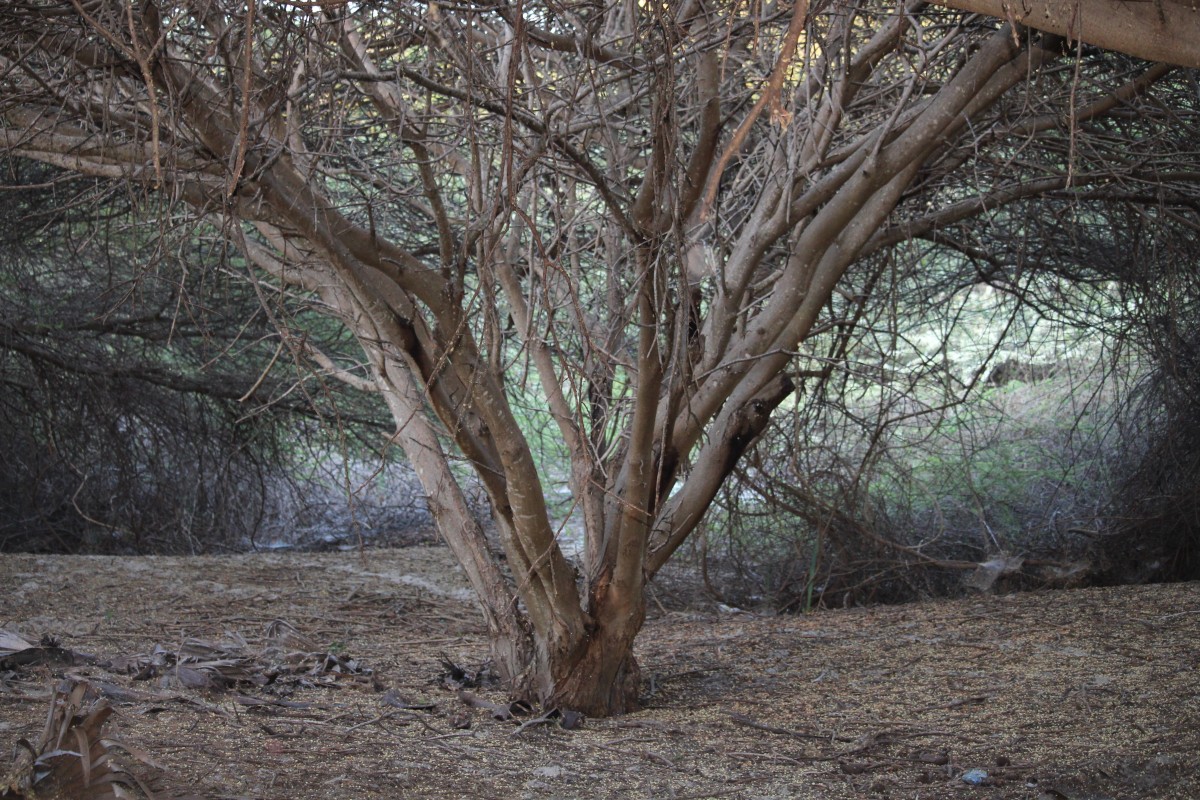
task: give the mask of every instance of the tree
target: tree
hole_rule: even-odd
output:
[[[1143,175],[1131,160],[1098,172],[1076,171],[1072,148],[1089,127],[1146,102],[1146,120],[1162,118],[1144,95],[1172,69],[1103,53],[1005,21],[905,4],[611,3],[310,4],[122,2],[10,4],[0,12],[0,142],[13,154],[140,187],[211,221],[256,269],[315,297],[355,335],[364,353],[363,370],[330,370],[380,392],[397,424],[394,439],[415,466],[442,534],[463,566],[484,610],[497,667],[518,693],[599,716],[637,707],[638,669],[631,647],[645,614],[644,587],[696,527],[728,474],[805,377],[795,356],[815,333],[836,329],[864,298],[839,295],[839,280],[856,261],[1022,199]],[[569,487],[586,535],[581,575],[565,556],[545,498],[554,474],[540,469],[529,439],[541,426],[553,427],[567,456]],[[507,566],[492,558],[451,461],[461,455],[486,490]],[[1070,145],[1049,161],[1026,165],[1022,148],[1043,138]]]

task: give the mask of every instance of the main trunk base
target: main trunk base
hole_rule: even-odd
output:
[[[557,681],[550,704],[561,709],[577,711],[591,717],[607,717],[640,710],[641,670],[629,647],[606,647],[593,640],[582,657],[567,674]]]

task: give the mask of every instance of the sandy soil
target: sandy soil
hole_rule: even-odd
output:
[[[416,547],[359,554],[285,554],[190,558],[0,557],[0,628],[34,641],[53,636],[63,648],[95,655],[94,663],[37,662],[0,669],[0,746],[6,754],[20,738],[37,741],[53,687],[64,674],[86,682],[118,708],[105,732],[154,759],[170,783],[206,798],[789,798],[1200,798],[1200,583],[1049,592],[773,617],[658,606],[639,643],[648,709],[620,719],[589,719],[572,731],[528,716],[499,721],[485,705],[507,703],[499,688],[470,688],[471,708],[443,679],[442,656],[464,667],[479,668],[488,653],[477,614],[445,549]],[[287,661],[267,627],[309,640],[325,661]],[[191,652],[196,670],[169,669]]]

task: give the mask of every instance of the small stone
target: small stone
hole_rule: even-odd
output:
[[[983,785],[988,779],[988,774],[985,770],[979,769],[972,769],[963,773],[961,777],[962,781],[970,785],[976,786]]]

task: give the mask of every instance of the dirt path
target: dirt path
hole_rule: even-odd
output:
[[[209,798],[700,798],[1200,798],[1200,583],[1017,595],[775,618],[668,611],[651,620],[639,644],[649,709],[621,719],[585,721],[580,729],[494,720],[488,708],[469,708],[442,680],[441,654],[460,665],[477,668],[486,656],[486,642],[460,577],[442,548],[413,548],[353,554],[170,558],[0,557],[0,628],[34,641],[55,636],[63,647],[97,655],[98,664],[32,664],[0,671],[0,753],[21,738],[36,740],[45,718],[50,687],[65,673],[88,681],[119,709],[104,730],[150,755],[175,784]],[[320,664],[292,662],[265,631],[274,619],[328,657]],[[198,667],[196,673],[160,667],[182,653],[240,655],[237,668]],[[478,705],[506,701],[497,689],[469,689]],[[240,683],[218,690],[202,677],[221,674]]]

